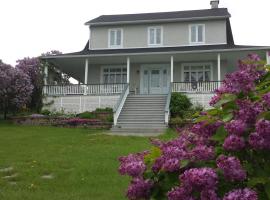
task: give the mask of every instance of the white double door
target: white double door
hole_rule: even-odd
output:
[[[168,65],[158,64],[150,64],[148,65],[143,65],[141,66],[140,83],[140,93],[143,94],[167,94],[169,89],[170,77],[170,72],[169,67]]]

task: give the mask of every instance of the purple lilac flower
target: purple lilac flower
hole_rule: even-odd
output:
[[[223,146],[224,149],[228,151],[236,151],[241,150],[245,147],[245,143],[244,138],[236,135],[229,135],[225,140]]]
[[[208,146],[200,144],[196,146],[191,150],[190,155],[190,157],[196,160],[210,160],[214,159],[215,155],[214,147],[212,146]]]
[[[258,197],[256,192],[255,191],[248,188],[244,188],[246,189],[241,189],[233,190],[229,192],[224,196],[223,200],[258,200]]]
[[[269,107],[270,107],[270,92],[269,92],[265,94],[262,98],[265,104]]]
[[[240,161],[239,159],[235,157],[231,157],[223,155],[221,155],[217,158],[216,162],[218,167],[219,168],[223,171],[225,179],[229,180],[230,181],[241,181],[245,180],[247,176],[246,172],[241,165]]]
[[[191,132],[192,132],[200,136],[202,136],[208,138],[215,134],[216,130],[223,124],[220,122],[219,121],[214,123],[210,124],[207,122],[205,121],[201,121],[203,122],[200,122],[196,124],[191,128]]]
[[[252,124],[255,123],[256,119],[256,118],[260,113],[264,111],[262,104],[258,102],[255,102],[255,103],[248,100],[239,100],[238,99],[237,104],[239,108],[239,109],[236,113],[236,117],[237,119],[242,121],[248,124]]]
[[[175,158],[170,158],[172,159],[166,159],[163,165],[163,168],[165,171],[172,172],[176,171],[180,169],[180,164],[179,159]]]
[[[127,156],[120,157],[119,160],[120,161],[119,172],[122,175],[126,175],[126,174],[130,176],[135,177],[141,176],[146,169],[146,165],[144,163],[144,157],[145,153],[141,153],[137,154],[131,154]]]
[[[208,189],[215,189],[218,181],[218,178],[216,173],[214,169],[210,168],[194,168],[187,170],[181,175],[180,176],[180,181],[183,185],[185,187],[189,187],[195,190],[199,190],[200,191]]]
[[[214,106],[221,98],[220,95],[217,94],[212,97],[210,102],[209,103],[210,106]]]
[[[228,132],[230,134],[234,134],[240,136],[243,134],[247,127],[246,123],[241,120],[232,120],[232,121],[226,124],[225,123],[225,128]]]
[[[165,160],[164,156],[160,156],[162,157],[157,158],[154,163],[152,167],[152,171],[156,173],[158,173],[162,168],[165,161]]]
[[[201,193],[201,199],[199,200],[219,200],[219,199],[217,195],[215,190],[211,189],[207,190],[203,190]]]
[[[256,132],[250,134],[249,139],[249,144],[255,149],[270,149],[270,121],[266,120],[259,120],[256,124]]]
[[[192,197],[191,194],[192,191],[188,188],[180,187],[176,187],[174,188],[170,191],[167,194],[168,200],[181,200],[179,199],[186,200],[194,200],[196,199]]]
[[[144,180],[141,178],[134,178],[131,182],[131,183],[128,188],[126,195],[130,200],[145,199],[149,199],[151,193],[151,189],[153,185],[151,181],[148,179],[149,180]]]

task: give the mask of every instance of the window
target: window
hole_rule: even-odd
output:
[[[112,48],[117,48],[122,47],[123,35],[123,29],[109,29],[109,47]]]
[[[163,31],[162,27],[149,27],[148,30],[148,44],[149,46],[158,45],[162,45],[163,35]]]
[[[194,25],[190,25],[189,28],[189,33],[190,43],[197,44],[204,43],[205,41],[204,42],[205,34],[205,25],[203,24],[198,24]]]
[[[212,73],[212,69],[211,64],[203,64],[197,63],[199,64],[184,64],[183,67],[183,81],[186,82],[198,82],[211,81],[212,77],[211,79]]]
[[[106,67],[104,68],[103,69],[103,83],[106,84],[124,83],[126,83],[127,79],[127,72],[126,67]]]

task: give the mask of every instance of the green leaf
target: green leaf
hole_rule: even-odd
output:
[[[270,199],[270,182],[269,182],[265,184],[264,187],[266,193],[269,199]]]
[[[258,120],[263,118],[267,120],[270,120],[270,111],[265,111],[267,112],[263,112],[259,114],[257,118]]]
[[[144,162],[147,164],[152,164],[156,159],[156,158],[160,157],[161,153],[161,150],[157,147],[152,147],[149,154],[147,154],[144,158]]]
[[[225,126],[220,126],[217,130],[215,135],[213,135],[211,139],[218,142],[223,143],[223,142],[227,135],[227,132],[225,128],[223,127]]]
[[[222,106],[222,105],[227,103],[230,102],[235,101],[237,98],[237,96],[233,94],[224,94],[220,97],[222,98],[213,106],[217,108],[218,108]]]
[[[224,114],[222,118],[223,121],[226,122],[230,121],[233,117],[234,116],[233,113],[226,113],[228,114]]]
[[[218,115],[220,111],[217,109],[211,109],[207,111],[207,114],[213,116],[214,116]]]
[[[198,122],[206,121],[210,122],[210,120],[209,116],[204,115],[199,117],[195,120],[195,123],[200,123]]]
[[[181,168],[182,168],[186,167],[189,163],[191,161],[187,160],[181,160]]]
[[[268,179],[267,177],[253,177],[249,179],[247,184],[248,184],[249,187],[253,187],[257,185],[258,184],[263,184],[267,183]]]

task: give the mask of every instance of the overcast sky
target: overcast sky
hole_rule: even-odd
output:
[[[37,56],[44,52],[52,50],[59,50],[65,53],[82,50],[86,43],[89,35],[87,26],[84,25],[85,22],[100,15],[107,14],[137,13],[146,12],[176,11],[181,10],[208,9],[210,0],[119,0],[1,0],[0,5],[0,59],[9,64],[15,65],[17,59],[29,56],[30,57]],[[220,7],[227,7],[232,16],[231,20],[235,43],[238,44],[263,45],[270,46],[270,22],[269,18],[270,0],[220,0]]]

